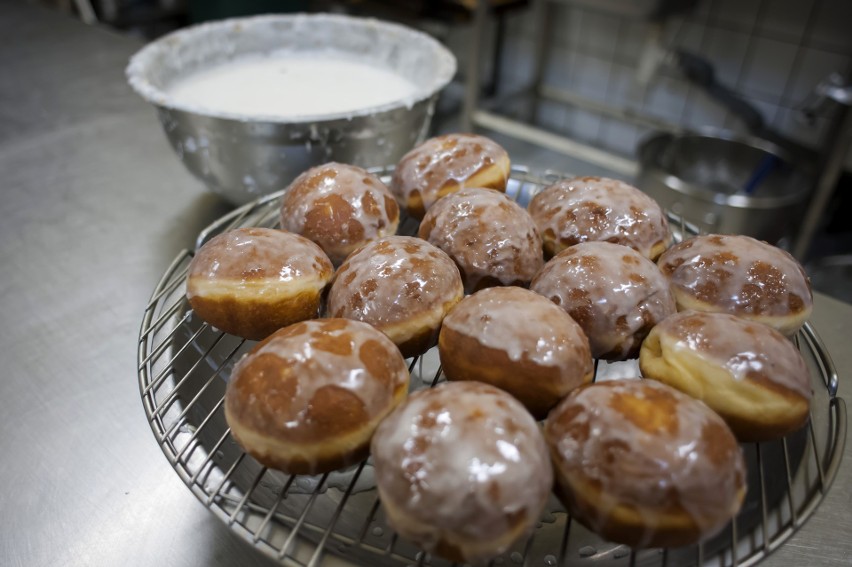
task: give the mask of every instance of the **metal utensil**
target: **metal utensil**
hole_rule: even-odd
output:
[[[636,186],[651,195],[665,208],[682,215],[705,232],[744,234],[774,243],[795,235],[800,217],[800,210],[813,184],[804,169],[794,162],[782,148],[758,138],[742,137],[719,131],[706,131],[701,133],[669,134],[655,134],[641,143],[638,152],[640,168]]]

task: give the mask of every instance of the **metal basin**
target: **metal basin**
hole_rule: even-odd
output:
[[[184,165],[212,191],[239,205],[286,186],[294,177],[309,167],[333,160],[368,167],[395,164],[402,155],[426,137],[439,93],[449,82],[457,70],[455,56],[430,36],[397,24],[331,14],[300,14],[240,18],[188,27],[149,44],[133,56],[125,72],[131,87],[143,98],[154,105],[169,141]],[[414,96],[384,105],[344,113],[287,118],[208,111],[170,99],[168,88],[174,81],[190,73],[243,56],[280,51],[339,53],[396,72],[417,86]]]
[[[702,231],[712,233],[744,234],[774,243],[794,237],[802,214],[802,206],[812,186],[810,177],[788,157],[782,149],[766,141],[718,132],[693,134],[656,134],[640,144],[638,155],[640,169],[636,185],[659,202],[661,206],[678,214],[699,226]]]

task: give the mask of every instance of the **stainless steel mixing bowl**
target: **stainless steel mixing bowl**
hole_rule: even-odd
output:
[[[311,166],[334,160],[366,167],[395,164],[402,155],[426,137],[439,92],[449,83],[456,71],[456,60],[449,50],[426,34],[396,24],[369,19],[327,14],[301,14],[260,16],[226,20],[185,28],[148,44],[133,56],[125,72],[132,89],[155,106],[168,140],[187,169],[213,191],[234,204],[242,204],[286,186],[297,175]],[[343,113],[285,119],[268,116],[215,112],[171,100],[167,90],[174,81],[191,73],[247,55],[280,51],[337,53],[396,72],[416,85],[415,96],[385,105]]]
[[[636,185],[657,200],[661,206],[674,212],[699,226],[703,232],[744,234],[776,244],[795,236],[802,214],[802,207],[813,185],[812,181],[803,168],[794,162],[780,147],[763,140],[716,131],[674,135],[666,133],[654,135],[640,144],[638,155],[640,169]]]

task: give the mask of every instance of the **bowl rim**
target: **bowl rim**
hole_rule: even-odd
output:
[[[146,101],[158,107],[210,118],[244,122],[289,125],[304,125],[369,116],[402,108],[410,108],[431,98],[444,88],[455,76],[458,64],[455,55],[435,38],[426,33],[408,26],[376,18],[327,13],[266,14],[228,18],[191,25],[169,33],[148,43],[131,56],[125,70],[125,77],[131,88]],[[213,30],[223,28],[236,28],[273,22],[299,20],[327,21],[352,24],[357,26],[382,28],[415,37],[433,46],[435,57],[439,57],[438,72],[428,85],[421,87],[411,96],[391,102],[349,111],[308,115],[288,116],[240,113],[202,108],[176,101],[163,90],[148,80],[146,72],[153,59],[163,52],[171,49],[174,44],[192,40],[193,36],[206,34]]]

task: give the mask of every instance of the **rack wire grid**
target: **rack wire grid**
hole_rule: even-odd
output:
[[[290,475],[261,466],[235,443],[224,418],[223,394],[234,363],[255,344],[221,332],[194,317],[185,298],[186,273],[193,251],[181,251],[158,283],[144,313],[138,345],[138,371],[142,402],[157,441],[175,471],[197,497],[233,531],[257,549],[288,566],[331,564],[382,566],[454,564],[424,553],[389,529],[375,487],[370,459],[350,468],[317,476]],[[838,377],[830,357],[813,327],[807,323],[794,339],[811,373],[814,392],[809,426],[779,441],[743,444],[748,468],[748,493],[739,515],[715,538],[686,548],[636,550],[602,540],[572,519],[554,496],[531,536],[492,561],[490,565],[557,566],[692,566],[745,567],[755,565],[786,541],[806,522],[828,491],[841,461],[846,433],[845,402],[837,396]],[[242,226],[277,226],[281,192],[250,203],[217,220],[199,235],[198,246],[223,231]],[[549,171],[539,174],[514,166],[507,192],[525,206],[534,193],[565,175]],[[409,359],[412,389],[430,387],[444,379],[435,348],[420,357]],[[640,375],[635,361],[613,363],[595,361],[596,380]],[[669,214],[676,240],[697,232],[694,226]],[[400,233],[414,234],[418,224],[410,219],[401,224]],[[392,170],[384,168],[373,170],[387,181]]]

